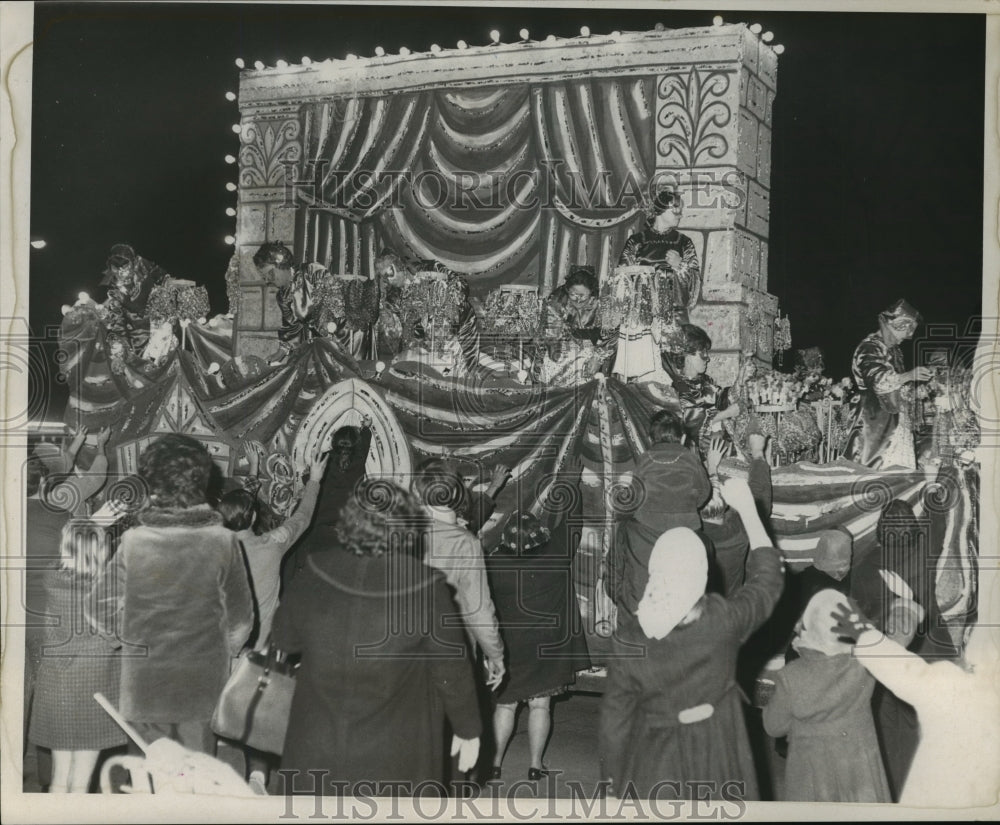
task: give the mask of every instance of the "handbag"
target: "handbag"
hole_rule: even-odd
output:
[[[280,755],[283,750],[295,685],[296,665],[289,663],[282,652],[272,643],[264,650],[250,650],[241,655],[220,696],[211,721],[212,730],[221,737],[239,742],[257,750]]]

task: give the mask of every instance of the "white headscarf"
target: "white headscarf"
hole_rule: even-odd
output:
[[[652,639],[663,639],[681,622],[704,594],[707,585],[708,563],[704,544],[694,531],[686,527],[677,527],[664,532],[655,543],[648,564],[649,578],[637,611],[639,623],[646,636]]]
[[[808,648],[830,656],[851,652],[853,645],[840,641],[832,629],[835,623],[831,615],[839,605],[851,609],[846,597],[838,591],[831,589],[824,589],[815,594],[810,600],[799,623],[797,636],[791,645],[797,650]]]

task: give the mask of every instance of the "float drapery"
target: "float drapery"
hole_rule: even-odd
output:
[[[296,247],[302,259],[320,261],[335,271],[368,273],[383,246],[407,257],[436,260],[468,276],[473,290],[480,294],[503,283],[537,284],[546,292],[563,280],[571,265],[587,263],[606,275],[640,215],[642,198],[655,163],[650,100],[655,88],[652,78],[623,78],[462,90],[439,90],[389,96],[331,100],[307,105],[303,116],[305,149],[295,193],[297,206]]]

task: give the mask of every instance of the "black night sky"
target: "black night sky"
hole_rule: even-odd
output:
[[[964,325],[981,311],[984,54],[985,23],[982,15],[923,15],[540,8],[195,4],[181,5],[37,3],[35,21],[31,218],[33,236],[46,239],[48,247],[31,253],[31,327],[37,333],[59,320],[59,307],[82,289],[103,300],[98,283],[109,246],[125,241],[175,275],[208,285],[215,311],[226,311],[223,275],[232,249],[222,240],[236,225],[224,212],[236,199],[225,187],[237,174],[222,158],[238,151],[237,106],[223,96],[239,86],[235,57],[267,63],[373,54],[376,46],[424,51],[433,43],[452,48],[459,39],[484,45],[495,27],[508,42],[526,27],[534,38],[575,35],[587,24],[594,33],[708,25],[718,12],[729,22],[760,22],[786,49],[779,62],[773,133],[769,289],[792,320],[793,347],[820,345],[827,353],[828,374],[844,376],[855,344],[876,326],[876,313],[898,297],[907,297],[931,321]]]

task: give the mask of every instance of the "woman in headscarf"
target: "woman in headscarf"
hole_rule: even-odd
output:
[[[603,777],[618,796],[634,795],[642,798],[755,800],[759,797],[754,764],[736,681],[736,660],[743,641],[767,619],[783,588],[782,560],[762,525],[747,482],[731,478],[721,487],[724,498],[742,518],[753,548],[748,557],[746,583],[729,598],[706,592],[708,563],[705,545],[689,527],[676,527],[664,533],[655,545],[649,563],[649,580],[636,612],[638,630],[618,633],[601,710],[599,742]]]
[[[872,716],[871,701],[875,680],[850,654],[852,646],[840,640],[832,629],[831,612],[846,601],[846,597],[835,589],[818,591],[810,600],[798,624],[796,637],[792,643],[800,657],[775,673],[775,690],[763,713],[764,728],[770,736],[788,736],[789,742],[783,797],[785,801],[849,802],[890,802],[890,796]]]
[[[852,361],[852,373],[860,393],[857,402],[845,452],[846,458],[876,469],[883,467],[898,466],[912,469],[916,467],[912,429],[908,406],[909,384],[929,381],[933,371],[923,366],[904,372],[900,343],[911,339],[922,319],[919,313],[902,298],[879,315],[879,330],[867,336],[856,348]]]

